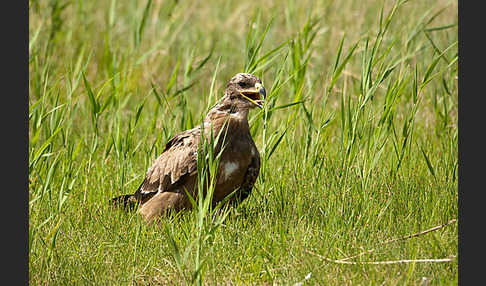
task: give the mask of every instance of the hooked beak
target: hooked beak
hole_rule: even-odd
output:
[[[259,83],[256,83],[254,87],[254,88],[247,89],[243,90],[240,90],[241,95],[248,100],[257,106],[262,109],[263,107],[262,103],[263,104],[266,97],[266,91],[264,87]]]

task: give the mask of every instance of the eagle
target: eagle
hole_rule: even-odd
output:
[[[260,167],[260,155],[251,135],[248,120],[249,110],[257,107],[261,109],[267,94],[260,79],[254,75],[247,73],[239,73],[230,79],[226,86],[224,96],[209,111],[201,124],[196,127],[177,134],[167,142],[163,151],[148,170],[142,183],[133,194],[119,196],[109,200],[113,205],[132,208],[138,206],[138,212],[146,223],[166,215],[170,211],[178,212],[192,207],[191,200],[187,195],[197,198],[198,178],[197,156],[201,140],[210,136],[216,139],[215,155],[220,152],[218,168],[216,174],[212,203],[214,205],[228,197],[227,203],[236,204],[244,200],[249,196],[258,176]]]

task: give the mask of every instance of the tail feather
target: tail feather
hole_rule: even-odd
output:
[[[138,200],[136,199],[134,195],[122,195],[114,198],[113,198],[109,201],[110,205],[128,210],[131,210],[136,208],[138,204]]]
[[[123,195],[113,198],[109,201],[110,205],[128,210],[132,210],[136,208],[140,204],[142,204],[149,200],[156,193],[151,193],[143,194],[139,192],[134,193],[136,194],[127,195]]]

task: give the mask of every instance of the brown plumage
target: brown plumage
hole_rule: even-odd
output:
[[[208,113],[202,123],[203,127],[199,126],[192,129],[181,132],[168,141],[163,152],[148,170],[145,179],[134,194],[119,196],[110,201],[116,205],[133,206],[140,204],[139,212],[145,221],[149,222],[165,214],[170,210],[178,211],[191,208],[191,204],[185,190],[195,199],[197,192],[197,153],[202,129],[207,139],[211,132],[216,136],[221,133],[214,152],[219,152],[222,142],[224,146],[216,177],[216,183],[213,196],[213,204],[218,203],[234,191],[237,190],[234,196],[230,197],[229,203],[237,203],[248,197],[258,176],[260,165],[260,155],[251,136],[247,117],[249,110],[262,104],[265,97],[265,90],[256,76],[245,73],[239,73],[230,80],[226,87],[224,96]]]

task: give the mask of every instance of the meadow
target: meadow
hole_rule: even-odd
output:
[[[77,0],[29,0],[29,231],[29,283],[33,285],[456,285],[458,278],[457,251],[458,180],[457,135],[458,86],[457,1],[435,0],[258,1],[112,0],[89,1]],[[108,199],[135,191],[143,179],[146,171],[173,135],[199,124],[209,108],[223,95],[225,84],[235,73],[247,71],[260,77],[268,93],[264,109],[251,111],[249,118],[252,134],[263,161],[253,193],[240,205],[217,214],[199,199],[194,210],[167,217],[158,224],[145,225],[138,214],[110,208]]]

